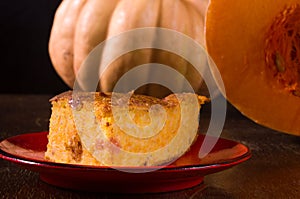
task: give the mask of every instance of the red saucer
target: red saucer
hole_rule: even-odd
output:
[[[125,172],[105,166],[87,166],[68,164],[55,163],[44,160],[44,153],[46,150],[48,132],[39,132],[35,133],[24,134],[8,138],[0,142],[0,158],[1,158],[19,165],[25,168],[39,173],[42,180],[52,185],[65,188],[79,190],[105,192],[134,193],[157,192],[163,192],[179,190],[192,187],[200,184],[203,180],[204,176],[227,169],[233,166],[245,161],[250,158],[251,154],[249,148],[242,144],[233,141],[220,138],[212,150],[205,158],[201,159],[197,156],[205,135],[199,135],[196,143],[192,146],[190,151],[172,164],[152,172],[143,172],[148,167],[127,167],[126,170],[130,172],[130,169],[141,172],[136,173]],[[120,167],[121,170],[126,167]]]

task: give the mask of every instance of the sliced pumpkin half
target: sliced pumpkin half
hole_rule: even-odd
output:
[[[233,0],[211,0],[207,11],[205,35],[208,54],[211,56],[219,70],[224,82],[226,93],[226,97],[230,103],[236,107],[240,112],[254,121],[264,126],[283,132],[300,136],[300,0],[245,0],[241,1]]]

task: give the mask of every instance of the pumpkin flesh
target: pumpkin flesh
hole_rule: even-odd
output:
[[[297,95],[300,69],[299,60],[299,36],[300,32],[299,23],[299,0],[276,1],[270,0],[247,0],[243,1],[227,0],[211,0],[206,17],[206,45],[209,55],[211,56],[219,70],[224,82],[227,100],[245,115],[257,123],[276,130],[296,135],[300,135],[300,99]],[[283,29],[287,25],[291,25],[288,29]],[[225,11],[224,8],[225,4],[229,5]]]

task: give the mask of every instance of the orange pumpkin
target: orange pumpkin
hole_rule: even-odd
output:
[[[63,80],[72,88],[75,76],[84,60],[95,46],[107,39],[126,31],[137,28],[148,27],[160,27],[167,28],[181,32],[192,38],[201,44],[204,44],[204,19],[207,0],[203,1],[193,0],[111,0],[64,0],[61,4],[56,12],[49,42],[49,53],[54,67]],[[198,76],[195,78],[194,71],[189,69],[191,66],[184,60],[169,53],[150,49],[145,49],[126,54],[114,62],[110,67],[101,83],[101,90],[106,91],[111,90],[118,79],[127,71],[131,68],[138,65],[155,61],[170,65],[178,70],[186,76],[196,90],[200,87],[201,83]]]
[[[210,56],[211,56],[219,69],[225,85],[227,99],[240,111],[255,122],[276,130],[296,135],[300,135],[300,25],[300,0],[245,0],[241,1],[233,0],[211,0],[208,9],[206,19],[206,47]]]

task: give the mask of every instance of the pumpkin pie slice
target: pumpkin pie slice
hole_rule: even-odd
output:
[[[168,164],[183,155],[190,147],[197,137],[197,133],[199,121],[199,112],[202,104],[209,100],[205,97],[190,93],[172,94],[162,99],[149,96],[128,93],[124,94],[118,93],[88,92],[73,92],[69,91],[61,94],[51,99],[52,111],[49,130],[47,150],[45,154],[46,159],[54,162],[87,165],[126,166],[151,166]]]

